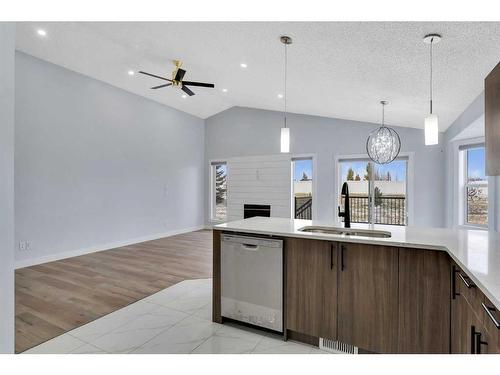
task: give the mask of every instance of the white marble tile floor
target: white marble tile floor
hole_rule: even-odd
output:
[[[39,345],[25,352],[27,354],[112,354],[116,353],[151,354],[170,354],[193,353],[228,354],[232,353],[245,354],[306,354],[327,353],[312,346],[290,341],[284,342],[280,336],[259,330],[229,323],[221,325],[211,321],[211,279],[200,279],[183,281],[114,312]]]

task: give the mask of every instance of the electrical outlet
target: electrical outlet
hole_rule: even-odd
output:
[[[32,242],[30,241],[20,241],[18,246],[20,251],[31,251],[32,249]]]

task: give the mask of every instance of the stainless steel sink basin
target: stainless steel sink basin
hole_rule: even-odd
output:
[[[391,233],[386,231],[374,230],[359,229],[345,228],[329,227],[321,226],[306,226],[298,230],[304,232],[320,233],[329,234],[344,235],[365,237],[382,238],[391,238]]]

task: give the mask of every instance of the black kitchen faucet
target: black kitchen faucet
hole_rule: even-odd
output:
[[[340,217],[344,217],[344,227],[346,228],[350,228],[350,214],[349,195],[349,191],[347,182],[344,182],[342,186],[341,195],[344,196],[344,211],[342,212],[341,213],[340,206],[338,206],[338,216]]]

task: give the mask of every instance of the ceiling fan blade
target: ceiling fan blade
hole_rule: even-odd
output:
[[[152,89],[157,89],[169,86],[173,85],[171,84],[173,83],[170,83],[166,84],[153,87],[150,88]]]
[[[182,87],[182,91],[183,91],[190,96],[192,96],[196,94],[187,87],[183,85]]]
[[[172,82],[172,80],[156,75],[148,73],[143,71],[139,71],[139,73],[153,77],[164,80],[171,82]]]
[[[182,79],[184,76],[186,72],[186,71],[180,68],[179,67],[176,73],[175,80],[178,81],[182,81]]]
[[[186,81],[182,81],[183,85],[193,86],[206,87],[210,88],[214,88],[215,86],[214,84],[206,83],[196,82]]]

